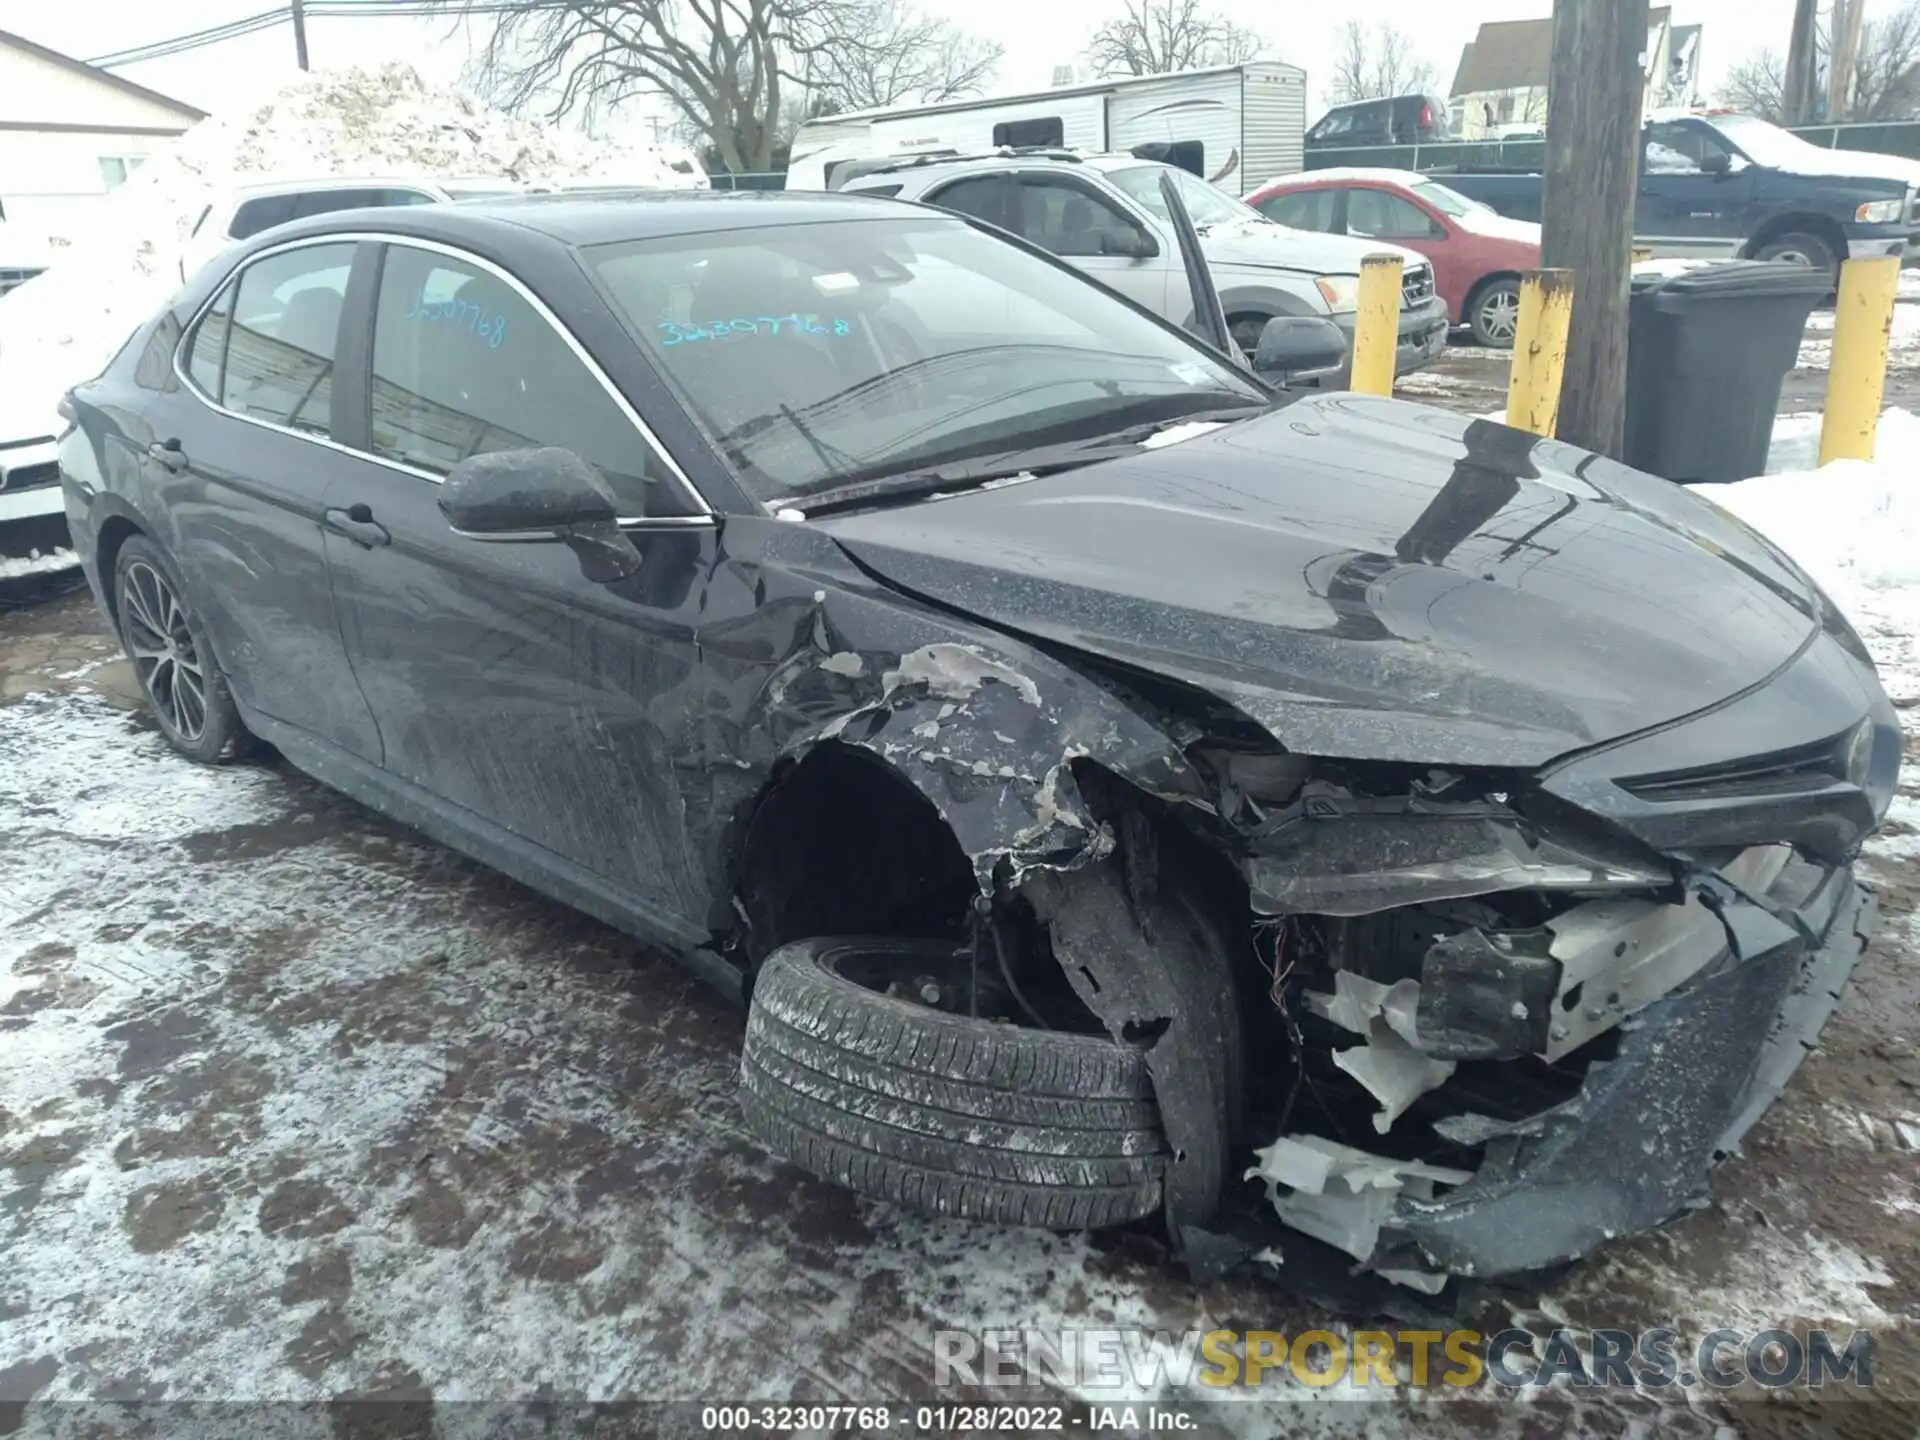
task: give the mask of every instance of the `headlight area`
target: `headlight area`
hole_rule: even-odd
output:
[[[1355,275],[1330,275],[1316,277],[1314,284],[1331,310],[1337,313],[1357,311],[1359,296],[1359,277]]]
[[[1784,843],[1664,856],[1534,791],[1518,776],[1460,774],[1406,766],[1353,766],[1200,746],[1189,752],[1221,785],[1217,813],[1237,831],[1248,888],[1258,994],[1244,999],[1253,1038],[1248,1054],[1286,1057],[1251,1086],[1244,1223],[1278,1220],[1397,1284],[1437,1294],[1452,1276],[1497,1276],[1572,1260],[1614,1237],[1661,1223],[1704,1193],[1707,1172],[1769,1103],[1832,1008],[1833,980],[1858,957],[1865,899],[1846,869],[1809,862]]]

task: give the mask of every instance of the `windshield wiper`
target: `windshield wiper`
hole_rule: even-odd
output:
[[[809,516],[859,506],[880,499],[902,499],[981,486],[999,480],[1058,473],[1139,452],[1142,442],[1163,431],[1195,423],[1228,423],[1266,412],[1264,407],[1243,406],[1229,409],[1179,415],[1080,440],[1000,452],[903,470],[879,477],[844,484],[796,497],[792,507]]]

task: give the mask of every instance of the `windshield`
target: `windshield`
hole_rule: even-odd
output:
[[[592,247],[586,252],[605,288],[673,385],[756,498],[776,506],[841,484],[1014,450],[1084,440],[1143,423],[1271,401],[1267,394],[1210,353],[1115,299],[1098,285],[960,222],[931,215],[899,219],[781,225]]]
[[[1757,164],[1770,167],[1788,167],[1803,160],[1809,150],[1823,157],[1827,154],[1803,139],[1765,121],[1749,116],[1713,117],[1708,123]]]
[[[1209,225],[1246,221],[1268,223],[1260,213],[1188,172],[1171,166],[1149,164],[1107,172],[1107,178],[1131,198],[1163,221],[1172,220],[1160,191],[1160,176],[1170,174],[1196,228],[1203,229]]]
[[[1477,213],[1491,211],[1489,207],[1436,182],[1423,181],[1410,186],[1413,193],[1450,217],[1459,218]]]

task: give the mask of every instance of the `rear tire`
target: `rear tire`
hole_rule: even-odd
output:
[[[145,536],[135,535],[120,547],[114,569],[115,616],[123,647],[132,663],[145,700],[165,740],[182,755],[201,764],[213,764],[240,754],[250,741],[200,620],[189,603],[175,569],[162,550]]]
[[[1072,1230],[1121,1224],[1153,1213],[1162,1203],[1165,1143],[1143,1052],[1099,1037],[1025,1028],[924,1006],[861,985],[844,973],[850,962],[897,956],[905,974],[919,961],[951,960],[953,943],[891,938],[820,938],[785,945],[768,956],[756,982],[742,1056],[740,1099],[747,1123],[770,1151],[835,1184],[927,1213],[1007,1224]]]

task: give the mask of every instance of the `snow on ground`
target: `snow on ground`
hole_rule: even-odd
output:
[[[674,187],[686,184],[654,151],[620,147],[494,112],[469,95],[427,85],[409,65],[392,65],[304,75],[249,110],[212,115],[151,159],[93,211],[87,232],[66,238],[53,267],[0,299],[0,390],[11,413],[37,395],[48,415],[62,390],[97,373],[127,334],[178,289],[182,247],[208,204],[231,187],[273,179],[352,175],[380,178],[503,178],[532,184],[588,180]]]
[[[1889,364],[1912,366],[1920,355],[1920,293],[1910,298],[1904,295],[1895,306],[1889,337]],[[1797,363],[1799,368],[1825,369],[1831,365],[1832,351],[1831,333],[1835,323],[1835,311],[1822,309],[1811,313],[1807,327],[1810,336],[1801,343]]]
[[[1904,410],[1888,410],[1881,418],[1875,462],[1839,462],[1816,469],[1821,416],[1788,416],[1777,421],[1767,475],[1731,484],[1692,487],[1770,537],[1816,580],[1854,624],[1881,663],[1883,681],[1896,699],[1920,696],[1920,520],[1920,418]]]
[[[76,567],[81,563],[73,551],[65,547],[57,547],[45,553],[35,549],[24,556],[12,556],[0,555],[0,580],[17,579],[32,575],[51,573]]]

